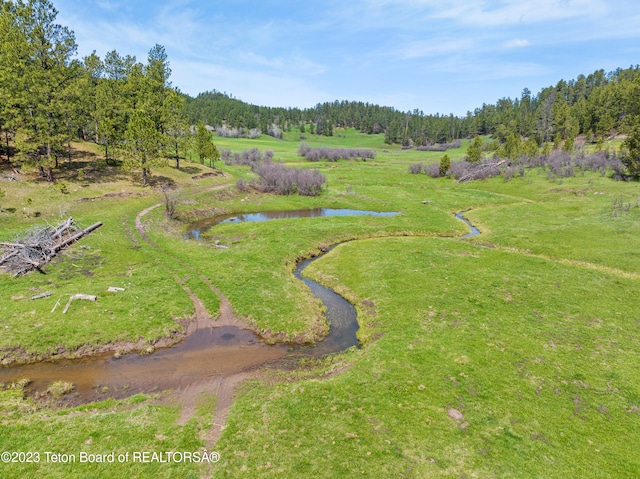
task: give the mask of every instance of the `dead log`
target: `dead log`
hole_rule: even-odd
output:
[[[79,232],[63,241],[55,246],[55,252],[59,251],[68,245],[74,242],[98,228],[104,224],[102,222],[98,222]]]
[[[47,292],[37,295],[31,297],[31,300],[35,300],[39,299],[46,298],[52,295],[52,292],[47,291]]]
[[[69,308],[72,302],[73,301],[79,299],[84,300],[95,301],[97,300],[97,296],[84,294],[75,294],[70,297],[63,311],[63,314],[65,314]]]
[[[0,265],[6,262],[10,259],[20,254],[20,251],[15,251],[1,258],[0,259]],[[2,243],[3,246],[7,244],[6,243]]]
[[[62,236],[65,231],[69,232],[72,226],[73,222],[73,218],[71,217],[62,224],[54,228],[51,234],[51,237],[55,239],[56,238],[62,238]]]

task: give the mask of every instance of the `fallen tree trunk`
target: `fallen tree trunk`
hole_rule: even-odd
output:
[[[54,228],[51,235],[52,238],[62,238],[62,236],[65,231],[68,232],[71,230],[73,222],[73,218],[69,218],[68,220]]]
[[[55,248],[55,252],[59,251],[68,245],[74,242],[98,228],[104,224],[101,222],[99,222],[77,233],[69,238],[58,244]]]

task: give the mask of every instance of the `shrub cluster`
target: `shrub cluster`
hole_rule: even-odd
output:
[[[333,162],[337,161],[340,159],[348,160],[353,159],[363,159],[363,160],[375,158],[376,154],[375,150],[352,148],[311,148],[308,144],[303,142],[298,149],[298,154],[309,161],[319,161],[323,159]]]
[[[436,178],[451,174],[452,168],[456,168],[458,167],[455,162],[450,164],[445,172],[442,171],[439,163],[425,164],[421,162],[413,164],[409,166],[409,172],[412,174],[425,174],[433,178]]]
[[[449,149],[455,149],[461,147],[462,141],[458,139],[450,143],[439,143],[417,147],[416,150],[421,151],[430,151],[441,152],[445,151]]]
[[[263,153],[257,148],[252,148],[252,149],[243,151],[239,153],[232,153],[230,149],[221,149],[221,158],[225,163],[227,165],[240,165],[254,167],[252,166],[263,161],[271,161],[273,158],[273,150],[267,150]]]
[[[409,173],[412,174],[419,174],[423,172],[426,174],[427,173],[425,169],[427,166],[420,162],[412,164],[409,167]]]
[[[262,192],[269,192],[282,195],[289,195],[297,193],[304,196],[317,196],[321,191],[323,186],[326,181],[326,177],[316,170],[303,169],[297,168],[291,168],[281,164],[268,161],[264,161],[257,164],[252,168],[259,176],[259,180],[250,182],[250,186]]]
[[[612,216],[618,216],[623,214],[627,212],[631,209],[632,205],[630,201],[626,202],[624,196],[614,197],[612,204],[613,208],[612,212]],[[639,209],[640,205],[640,197],[636,197],[634,207]]]
[[[520,157],[514,163],[520,164],[529,169],[535,167],[539,167],[544,171],[548,171],[547,175],[550,179],[559,177],[562,178],[576,176],[578,171],[586,171],[599,172],[601,176],[605,176],[608,169],[613,170],[613,178],[617,180],[625,179],[624,166],[617,156],[605,150],[596,151],[587,155],[582,152],[572,155],[565,151],[555,150],[548,155],[538,155],[534,157]]]

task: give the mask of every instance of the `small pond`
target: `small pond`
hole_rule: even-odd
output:
[[[185,238],[200,240],[200,235],[215,225],[225,223],[258,222],[262,222],[280,219],[291,219],[302,218],[348,216],[363,216],[365,215],[387,217],[399,214],[398,212],[380,212],[363,210],[345,209],[319,208],[311,209],[263,212],[237,215],[223,215],[206,218],[193,223],[188,226]]]

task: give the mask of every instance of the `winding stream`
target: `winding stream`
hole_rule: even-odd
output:
[[[188,335],[186,340],[172,347],[160,349],[150,355],[127,354],[117,358],[111,353],[76,359],[50,361],[0,368],[0,383],[8,383],[24,378],[30,379],[31,383],[26,389],[29,394],[46,391],[47,387],[55,381],[66,381],[74,384],[74,393],[64,400],[74,404],[89,402],[110,397],[121,398],[140,392],[148,393],[188,387],[192,384],[233,376],[267,364],[277,365],[299,356],[318,357],[359,345],[355,335],[359,327],[355,308],[341,296],[316,282],[302,276],[302,272],[308,265],[324,256],[326,252],[318,256],[304,260],[297,265],[293,275],[305,283],[326,308],[326,317],[330,325],[328,336],[322,341],[313,346],[267,345],[252,332],[235,326],[223,326],[199,329]],[[464,216],[462,211],[454,216],[467,224],[471,231],[466,237],[480,233]],[[389,216],[396,213],[376,213],[382,215]],[[245,216],[242,221],[253,221]],[[360,212],[359,214],[370,214],[376,212]],[[276,216],[280,218],[293,216]]]
[[[303,353],[310,353],[314,356],[320,356],[341,351],[354,346],[360,347],[355,334],[359,328],[356,311],[352,304],[345,300],[342,296],[312,280],[302,276],[303,270],[310,264],[323,256],[338,245],[333,245],[322,254],[313,258],[306,259],[297,264],[294,276],[305,283],[316,297],[320,299],[326,309],[325,316],[330,325],[329,333],[324,340],[309,348],[304,348]]]
[[[479,235],[480,233],[479,229],[472,224],[468,219],[464,217],[464,213],[468,212],[470,210],[465,210],[454,215],[456,218],[463,222],[469,227],[470,231],[470,232],[462,236],[463,238],[467,238]]]

